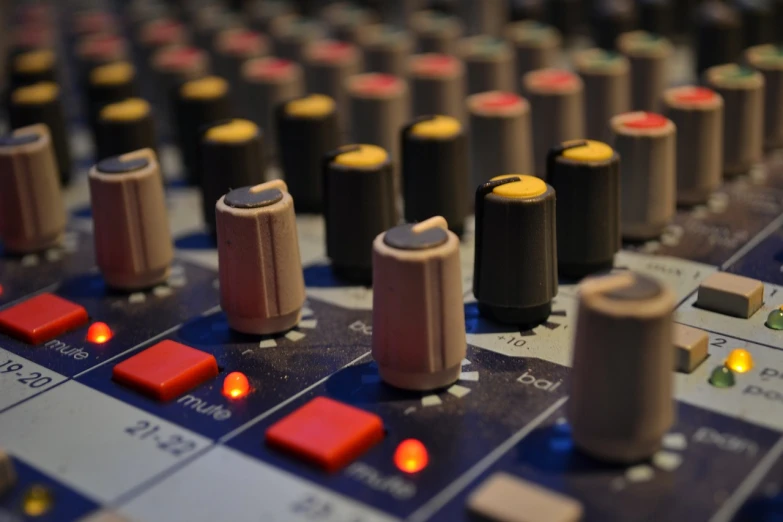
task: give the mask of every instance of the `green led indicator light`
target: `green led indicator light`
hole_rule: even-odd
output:
[[[783,310],[777,308],[770,312],[764,325],[773,330],[783,330]]]
[[[709,383],[716,388],[726,388],[733,387],[736,381],[735,380],[734,373],[730,369],[723,365],[716,367],[712,372],[709,379]]]

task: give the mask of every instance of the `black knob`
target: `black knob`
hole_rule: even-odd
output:
[[[519,21],[528,20],[543,21],[545,18],[544,0],[511,0],[509,7],[509,17],[511,21]]]
[[[583,12],[582,0],[549,0],[545,3],[548,5],[548,19],[549,23],[558,29],[564,38],[568,39],[574,36],[583,18]]]
[[[647,32],[669,37],[672,33],[674,29],[674,4],[680,3],[673,0],[636,0],[638,20],[640,28]]]
[[[459,121],[454,118],[446,116],[426,116],[417,120],[402,130],[402,166],[405,206],[405,219],[409,222],[422,221],[434,215],[440,215],[446,219],[449,229],[459,236],[463,233],[465,219],[469,213],[469,170],[467,138]]]
[[[324,214],[326,225],[327,254],[331,261],[335,275],[352,282],[369,285],[372,281],[372,244],[378,235],[397,224],[399,217],[396,206],[393,169],[387,152],[382,148],[372,145],[348,145],[329,153],[324,161]]]
[[[237,187],[254,186],[264,182],[266,166],[261,130],[252,122],[242,119],[235,119],[215,123],[204,132],[200,143],[201,185],[202,191],[203,217],[210,230],[215,231],[216,223],[215,205],[220,198]]]
[[[620,248],[620,157],[611,147],[601,142],[578,140],[564,143],[552,149],[549,156],[547,180],[557,193],[557,247],[558,269],[562,276],[578,278],[598,271],[611,269],[615,254]]]
[[[779,27],[783,26],[783,0],[772,0],[773,8],[773,21],[774,27]],[[783,32],[777,30],[773,36],[774,42],[779,43],[783,42]]]
[[[216,76],[208,76],[199,79],[186,82],[177,89],[175,97],[175,112],[177,128],[177,136],[188,181],[193,185],[200,185],[200,178],[198,147],[203,131],[209,124],[231,118],[232,109],[230,101],[230,91],[228,82],[224,79]]]
[[[753,46],[770,42],[774,40],[774,10],[771,0],[734,0],[734,4],[739,13],[742,25],[742,50],[746,49]]]
[[[139,98],[128,98],[121,101],[104,106],[99,113],[96,125],[95,139],[97,152],[95,157],[99,160],[128,153],[145,148],[156,150],[157,143],[154,119],[150,105],[146,100]]]
[[[87,87],[87,93],[88,117],[91,129],[95,132],[98,118],[101,109],[106,105],[138,96],[139,90],[135,68],[129,61],[119,61],[94,68],[89,75]]]
[[[62,97],[58,84],[51,82],[40,82],[31,85],[19,87],[11,92],[8,112],[11,128],[16,129],[40,123],[46,124],[49,129],[54,149],[61,182],[65,186],[71,179],[71,158]]]
[[[476,216],[476,238],[474,264],[473,290],[481,314],[497,322],[520,325],[533,325],[544,321],[551,312],[551,303],[558,289],[555,217],[555,190],[541,179],[526,175],[506,175],[497,177],[477,189],[475,202]]]
[[[698,6],[699,0],[672,0],[674,9],[674,14],[673,29],[675,34],[687,34],[691,32],[697,6]]]
[[[615,50],[616,42],[618,36],[633,29],[636,23],[636,18],[634,6],[631,0],[598,0],[594,4],[590,14],[591,28],[591,34],[597,46],[607,50]]]
[[[57,82],[56,65],[56,55],[54,51],[50,49],[34,49],[16,53],[10,57],[9,62],[10,68],[9,81],[11,88],[42,82]]]
[[[276,127],[281,166],[289,191],[296,201],[297,211],[310,212],[320,212],[323,207],[323,183],[322,162],[325,155],[336,148],[340,143],[335,101],[331,98],[320,94],[313,94],[297,98],[279,105],[276,111]]]
[[[704,71],[710,67],[733,62],[738,59],[741,49],[741,23],[740,18],[736,11],[731,7],[718,0],[707,0],[700,5],[696,12],[695,27],[696,35],[697,75],[701,76]]]

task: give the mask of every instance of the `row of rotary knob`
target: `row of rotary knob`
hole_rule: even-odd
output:
[[[494,321],[532,325],[548,317],[557,287],[557,230],[584,240],[578,262],[571,258],[559,267],[579,276],[609,267],[619,246],[619,157],[609,146],[596,142],[567,142],[551,151],[549,181],[560,189],[562,213],[555,209],[555,188],[536,177],[512,174],[496,178],[476,189],[476,239],[474,289],[481,313]],[[575,441],[590,453],[611,460],[633,460],[650,455],[673,420],[671,320],[674,303],[672,293],[653,280],[627,273],[587,280],[582,287],[574,356],[574,395],[571,412]],[[432,391],[456,381],[467,349],[458,237],[439,215],[415,224],[400,225],[381,232],[372,240],[373,316],[373,353],[383,380],[397,388]],[[215,228],[218,246],[221,305],[233,330],[260,335],[286,331],[298,323],[305,298],[293,199],[283,181],[276,180],[232,190],[217,201]],[[128,292],[158,284],[166,279],[173,256],[160,171],[154,151],[147,149],[103,160],[89,171],[97,261],[108,285]],[[35,251],[56,245],[65,227],[52,144],[45,125],[18,129],[0,145],[0,166],[6,203],[15,201],[27,229],[4,220],[3,239],[12,251]],[[345,191],[350,189],[349,179],[371,178],[378,173],[376,148],[350,145],[331,154],[324,169],[342,171]],[[230,124],[211,134],[211,139],[231,144],[247,130]],[[598,210],[578,208],[577,195],[589,194]],[[388,156],[382,156],[388,185],[393,183]],[[609,362],[599,369],[589,362],[596,357]],[[556,214],[568,232],[555,225]]]

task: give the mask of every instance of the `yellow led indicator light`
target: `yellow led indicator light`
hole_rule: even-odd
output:
[[[503,197],[514,198],[530,198],[542,195],[546,192],[547,186],[545,182],[539,178],[528,175],[510,174],[492,178],[492,181],[513,177],[519,177],[520,181],[513,182],[498,186],[493,189],[493,193]]]
[[[745,373],[749,371],[753,368],[754,364],[752,356],[746,349],[738,348],[731,351],[731,352],[726,360],[725,364],[728,368],[737,373]]]
[[[42,485],[32,485],[24,494],[22,504],[22,508],[25,515],[31,517],[37,517],[46,514],[52,508],[54,501],[51,491],[46,487]]]

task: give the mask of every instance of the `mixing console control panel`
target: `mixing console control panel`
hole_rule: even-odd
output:
[[[372,522],[783,521],[783,41],[778,38],[783,2],[638,0],[367,0],[355,3],[325,0],[12,0],[0,3],[3,85],[0,122],[0,521],[163,522]]]

